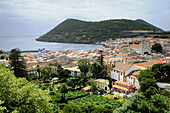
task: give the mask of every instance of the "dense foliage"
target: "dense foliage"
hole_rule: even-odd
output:
[[[162,50],[162,45],[159,43],[155,43],[157,44],[152,45],[151,50],[157,52],[161,52]]]
[[[10,57],[10,65],[12,70],[14,70],[14,75],[17,77],[26,77],[26,70],[25,72],[26,67],[26,63],[21,55],[21,51],[20,50],[16,48],[17,49],[12,49],[10,52],[9,59]]]
[[[154,64],[152,67],[152,72],[154,72],[154,76],[157,81],[164,81],[162,80],[170,81],[170,70],[169,72],[170,68],[170,64]]]
[[[131,98],[127,101],[126,102],[123,107],[117,108],[115,109],[113,113],[168,113],[169,109],[169,105],[170,103],[167,98],[162,95],[158,94],[153,95],[150,100],[146,100],[148,99],[146,98],[140,94],[133,94]]]
[[[121,106],[121,103],[119,101],[115,101],[115,100],[103,97],[103,96],[90,95],[85,97],[84,97],[73,100],[71,102],[77,105],[87,105],[85,106],[93,105],[95,107],[101,107],[110,109],[111,111],[115,109],[116,108]]]
[[[91,66],[90,68],[92,75],[93,78],[97,79],[101,78],[102,79],[106,79],[107,77],[107,67],[106,66],[102,66],[101,63],[97,62],[94,62]]]
[[[42,41],[52,41],[57,42],[76,43],[95,43],[99,41],[105,40],[105,39],[118,36],[118,34],[121,34],[123,30],[147,30],[162,31],[162,30],[144,21],[139,19],[137,20],[130,20],[122,19],[108,20],[97,22],[87,22],[79,20],[73,19],[68,19],[66,20],[44,35],[38,38],[37,40]],[[127,34],[127,36],[131,36],[128,34]]]
[[[34,84],[29,82],[24,78],[16,78],[14,74],[7,68],[1,65],[0,66],[0,100],[4,102],[0,108],[4,110],[4,108],[5,106],[7,110],[6,111],[10,112],[15,111],[21,113],[26,113],[24,112],[31,113],[36,113],[51,112],[52,105],[49,101],[51,100],[51,97],[49,96],[47,91],[44,91],[38,88],[38,86]]]
[[[68,91],[65,95],[65,99],[67,100],[71,100],[85,96],[89,94],[88,92],[84,92],[80,90],[76,90],[74,91]],[[61,92],[57,91],[53,91],[54,93],[53,92],[52,97],[55,102],[62,102],[63,97],[61,96],[63,96]]]
[[[78,59],[77,65],[80,70],[83,74],[85,74],[89,71],[90,63],[89,59],[80,59],[79,61]]]

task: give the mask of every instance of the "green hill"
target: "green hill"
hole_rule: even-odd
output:
[[[53,29],[47,33],[35,40],[40,41],[55,42],[74,43],[94,43],[99,42],[105,40],[109,38],[120,37],[130,36],[130,34],[123,34],[122,31],[127,30],[147,30],[162,31],[161,29],[154,26],[140,19],[136,20],[118,19],[101,21],[99,22],[89,22],[73,19],[67,19],[61,23]]]

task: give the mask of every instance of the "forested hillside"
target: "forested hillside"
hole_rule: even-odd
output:
[[[61,23],[53,29],[47,33],[35,40],[40,41],[58,42],[73,43],[94,43],[102,41],[109,38],[120,37],[121,37],[122,31],[127,30],[145,30],[162,31],[161,29],[154,26],[140,19],[136,20],[118,19],[112,20],[108,20],[97,22],[89,22],[73,19],[67,19]],[[131,35],[127,34],[125,35],[129,36]]]

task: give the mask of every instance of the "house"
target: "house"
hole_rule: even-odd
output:
[[[81,72],[80,69],[74,68],[64,68],[66,71],[66,69],[70,71],[71,71],[71,76],[73,76],[76,72],[78,76],[79,74],[80,76]]]
[[[122,59],[123,60],[118,61],[120,62],[111,61],[109,66],[108,67],[109,71],[108,72],[111,77],[111,79],[118,80],[118,81],[127,82],[127,79],[128,75],[134,71],[140,70],[139,69],[131,64],[126,63],[126,61]],[[133,80],[131,81],[137,81],[137,78],[133,78]],[[136,82],[132,82],[133,85],[135,85]]]
[[[108,84],[109,86],[109,81],[104,79],[97,79],[93,81],[95,82],[96,85],[98,89],[99,88],[106,90],[109,90]]]
[[[138,63],[133,65],[141,69],[145,68],[149,68],[153,66],[154,64],[165,63],[167,63],[161,60],[152,60],[148,62]]]
[[[130,48],[138,53],[140,53],[140,45],[138,44],[133,44],[129,46],[131,47]]]
[[[126,93],[126,94],[130,93],[134,93],[135,91],[136,86],[129,83],[124,82],[120,81],[116,81],[113,86],[112,90],[117,92]]]
[[[26,69],[28,75],[31,75],[36,74],[37,76],[41,76],[42,75],[40,71],[39,73],[37,70],[39,68],[36,67],[34,68],[32,68]],[[56,71],[57,71],[57,67],[55,66],[51,66],[51,72]]]

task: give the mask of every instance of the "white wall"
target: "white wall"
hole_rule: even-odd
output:
[[[117,80],[118,80],[118,74],[116,70],[115,73],[112,69],[111,74],[111,78]]]
[[[120,81],[123,81],[123,73],[122,76],[120,72],[120,74]]]

